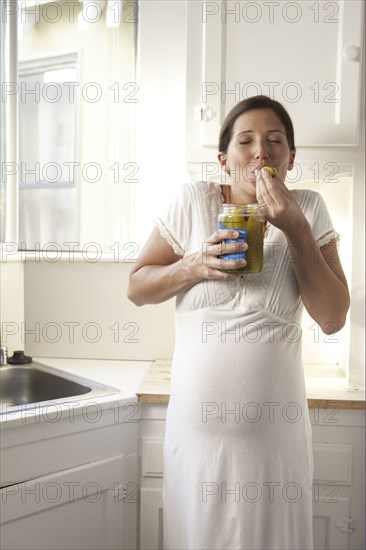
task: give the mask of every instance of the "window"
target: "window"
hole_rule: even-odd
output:
[[[11,201],[19,206],[19,223],[14,215],[6,237],[6,227],[1,227],[3,240],[16,240],[23,249],[38,249],[52,245],[59,250],[80,250],[91,242],[101,251],[107,251],[117,242],[128,242],[131,222],[130,210],[131,194],[135,180],[130,176],[139,171],[132,158],[132,124],[138,88],[135,79],[135,46],[137,19],[137,2],[129,0],[123,2],[106,0],[59,1],[37,0],[8,0],[1,3],[5,48],[4,57],[13,69],[18,66],[18,71],[12,74],[3,66],[3,75],[7,82],[3,99],[7,110],[13,109],[13,120],[19,116],[19,137],[8,113],[5,130],[11,135],[12,150],[3,151],[3,157],[8,163],[8,173],[3,170],[1,208],[5,210],[5,203]],[[19,142],[19,157],[14,151]],[[8,43],[9,36],[12,41],[12,49]],[[10,174],[10,166],[14,168],[14,174]]]

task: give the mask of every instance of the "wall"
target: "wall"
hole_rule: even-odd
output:
[[[100,261],[94,263],[89,261],[79,262],[61,261],[55,262],[44,261],[25,261],[25,316],[23,346],[28,354],[32,356],[108,359],[152,360],[159,358],[171,358],[174,341],[174,300],[155,306],[146,306],[139,308],[127,300],[126,293],[131,264]]]
[[[143,243],[150,232],[152,223],[156,213],[164,209],[174,195],[178,186],[188,181],[189,177],[186,164],[186,114],[187,70],[186,64],[187,48],[187,11],[186,2],[179,0],[162,0],[146,1],[139,2],[137,78],[139,89],[139,101],[136,105],[135,138],[135,160],[139,167],[139,182],[134,189],[133,226],[132,237],[138,244]]]
[[[24,263],[17,261],[9,261],[6,252],[2,251],[2,259],[0,262],[0,316],[1,338],[2,345],[5,345],[8,349],[8,356],[12,355],[14,350],[23,349],[20,327],[24,319]]]

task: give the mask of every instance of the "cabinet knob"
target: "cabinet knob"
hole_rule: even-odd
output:
[[[216,116],[216,113],[211,107],[207,106],[203,108],[201,108],[201,120],[205,122],[209,122],[211,120]]]
[[[344,48],[343,53],[344,58],[349,61],[355,61],[359,59],[360,49],[359,47],[353,45],[349,45]]]

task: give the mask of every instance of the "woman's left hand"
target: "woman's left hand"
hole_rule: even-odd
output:
[[[302,221],[306,222],[306,219],[300,207],[281,179],[277,175],[271,176],[266,169],[256,170],[256,195],[258,203],[263,205],[261,209],[264,217],[273,225],[277,227],[286,233],[293,233],[298,228]]]

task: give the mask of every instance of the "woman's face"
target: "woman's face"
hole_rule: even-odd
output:
[[[276,169],[278,177],[284,182],[287,171],[292,169],[295,156],[295,152],[290,150],[287,140],[285,127],[272,109],[254,109],[240,115],[236,120],[233,126],[231,139],[226,154],[219,153],[218,158],[224,170],[230,175],[232,188],[236,193],[236,197],[246,202],[256,202],[256,181],[255,170],[267,165]]]

